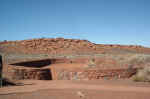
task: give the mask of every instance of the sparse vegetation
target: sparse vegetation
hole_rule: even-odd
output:
[[[140,82],[150,82],[150,67],[146,67],[143,69],[138,70],[136,74],[132,77],[133,81]]]
[[[88,67],[96,67],[95,60],[94,58],[93,58],[89,60]]]
[[[127,62],[131,64],[140,64],[148,62],[150,62],[150,55],[142,54],[136,54],[134,55],[133,55],[129,57],[128,56]]]

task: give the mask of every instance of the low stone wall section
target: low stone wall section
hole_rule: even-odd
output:
[[[124,79],[129,78],[136,73],[137,69],[135,68],[133,69],[118,69],[102,70],[78,70],[73,71],[62,69],[56,69],[55,71],[55,75],[54,79],[57,80],[89,80],[104,79]]]
[[[26,68],[13,68],[12,71],[12,76],[13,78],[11,79],[21,80],[28,79],[43,80],[51,80],[52,79],[51,76],[50,69],[38,69],[34,68],[36,69],[31,68],[33,69],[29,68],[28,69]]]

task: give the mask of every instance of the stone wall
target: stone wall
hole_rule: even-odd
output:
[[[8,65],[6,69],[6,72],[10,72],[10,75],[7,75],[10,77],[11,75],[12,79],[22,80],[25,79],[48,80],[84,80],[103,79],[120,79],[129,78],[134,74],[135,74],[137,70],[138,69],[134,67],[130,68],[126,67],[127,68],[115,68],[111,69],[109,65],[109,69],[107,69],[100,67],[86,67],[86,65],[89,66],[89,64],[87,64],[89,60],[88,58],[82,58],[78,59],[48,59],[44,60],[32,61],[17,63]],[[78,63],[82,63],[83,64],[78,64]],[[101,60],[100,62],[102,63]],[[66,63],[64,64],[61,63]],[[74,64],[75,63],[77,64]]]
[[[43,80],[51,80],[52,78],[51,79],[51,74],[50,69],[35,69],[37,68],[33,69],[28,68],[30,69],[25,68],[27,69],[23,68],[13,68],[12,71],[12,76],[13,78],[11,79],[21,80],[28,79]]]
[[[137,69],[138,68],[128,69],[109,69],[105,70],[99,69],[80,69],[76,70],[72,69],[56,68],[55,67],[42,69],[43,68],[16,68],[16,67],[11,69],[11,77],[14,77],[11,79],[22,80],[27,79],[44,80],[88,80],[105,79],[122,79],[129,78],[136,73]]]
[[[129,78],[134,74],[135,74],[137,69],[135,68],[133,69],[117,69],[103,70],[99,70],[101,69],[97,70],[96,69],[94,70],[77,70],[73,71],[71,70],[59,69],[55,70],[56,73],[54,74],[56,74],[55,77],[56,80],[88,80],[103,79],[122,79]]]
[[[107,70],[101,69],[69,69],[56,67],[53,67],[49,68],[41,69],[37,68],[13,68],[12,71],[12,75],[10,76],[14,77],[11,79],[24,80],[22,79],[27,79],[44,80],[88,80],[105,79],[124,79],[129,78],[136,73],[137,69],[138,68],[126,69],[105,69]]]

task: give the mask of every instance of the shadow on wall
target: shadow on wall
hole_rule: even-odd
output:
[[[10,65],[20,66],[33,67],[39,68],[50,65],[51,64],[51,60],[50,59],[47,59],[43,60],[33,61],[23,62],[11,64]]]

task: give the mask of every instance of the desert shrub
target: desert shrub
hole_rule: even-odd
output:
[[[62,70],[58,73],[58,80],[69,80],[69,72]]]
[[[145,67],[145,68],[138,70],[136,74],[132,77],[133,81],[142,82],[150,82],[150,67]]]
[[[93,57],[92,59],[90,59],[88,63],[88,67],[96,67],[95,60]]]
[[[131,64],[139,64],[143,63],[148,62],[150,61],[150,55],[140,54],[135,54],[135,55],[128,57],[128,58],[127,62]]]

